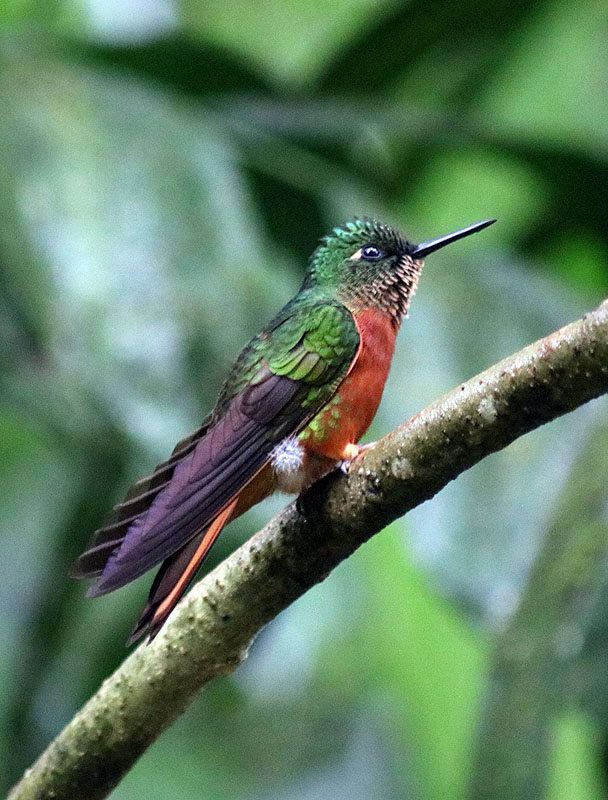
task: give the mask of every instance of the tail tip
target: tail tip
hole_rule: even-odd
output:
[[[125,643],[125,647],[130,647],[147,635],[148,637],[146,644],[150,644],[156,637],[165,623],[168,617],[170,612],[157,616],[157,609],[150,607],[146,607],[143,611]]]

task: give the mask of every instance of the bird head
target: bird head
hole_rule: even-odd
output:
[[[370,219],[363,219],[350,222],[336,228],[322,240],[312,257],[305,286],[315,286],[333,293],[348,306],[354,308],[377,307],[390,313],[398,324],[407,309],[410,299],[414,294],[420,273],[427,255],[459,239],[483,229],[496,220],[487,220],[430,241],[417,245],[409,241],[394,228]]]

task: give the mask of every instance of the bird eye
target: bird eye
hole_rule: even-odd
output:
[[[361,258],[368,261],[376,261],[380,260],[386,256],[385,252],[381,249],[375,245],[372,244],[364,246],[361,250]]]

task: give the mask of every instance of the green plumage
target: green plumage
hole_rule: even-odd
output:
[[[303,384],[298,396],[304,406],[316,405],[320,408],[327,401],[350,366],[359,345],[359,335],[351,313],[327,294],[308,290],[302,292],[288,304],[269,326],[251,341],[242,352],[223,386],[214,414],[220,415],[235,396],[249,385],[264,377],[264,364],[274,374],[288,377]]]

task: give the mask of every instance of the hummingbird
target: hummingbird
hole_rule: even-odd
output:
[[[192,581],[224,526],[275,491],[299,494],[333,469],[348,467],[365,446],[358,445],[377,412],[392,360],[396,337],[415,291],[426,255],[492,224],[495,220],[486,220],[417,246],[389,226],[364,217],[332,229],[315,250],[299,292],[241,352],[223,384],[215,408],[196,431],[179,442],[168,459],[130,489],[124,501],[114,507],[106,524],[95,532],[91,546],[78,558],[72,574],[77,578],[97,578],[86,593],[92,598],[114,591],[161,563],[147,600],[127,644],[146,636],[152,641]]]

